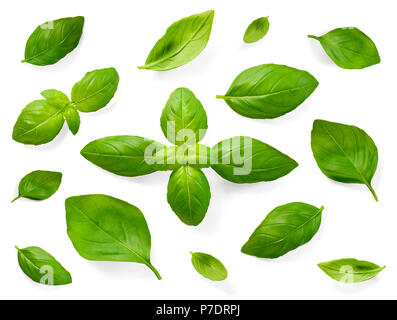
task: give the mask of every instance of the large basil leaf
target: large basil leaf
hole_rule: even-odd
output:
[[[364,131],[357,127],[321,120],[316,120],[313,125],[312,138],[312,148],[314,156],[321,171],[329,178],[338,182],[363,184],[367,186],[378,202],[378,198],[371,184],[371,182],[376,171],[378,162],[378,150],[373,140]]]
[[[82,112],[94,112],[106,106],[114,96],[118,86],[119,80],[119,76],[115,68],[109,68],[105,69],[97,70],[87,73],[82,80],[75,84],[72,90],[71,98],[77,109]]]
[[[66,121],[70,130],[73,134],[74,135],[76,135],[80,127],[80,116],[78,112],[74,106],[72,105],[71,105],[64,110],[63,114]]]
[[[270,64],[261,65],[245,70],[235,79],[225,96],[217,96],[217,98],[222,99],[236,112],[244,116],[251,118],[270,119],[279,117],[294,110],[308,98],[315,90],[319,83],[310,73],[282,65]]]
[[[42,91],[41,94],[46,100],[49,103],[60,109],[65,107],[70,104],[70,101],[67,95],[60,91],[53,89]]]
[[[81,155],[89,161],[105,170],[121,176],[132,177],[150,174],[158,170],[154,166],[155,163],[153,155],[165,147],[163,145],[154,141],[140,137],[134,136],[115,136],[113,137],[108,137],[91,142],[82,149]]]
[[[44,250],[38,247],[32,247],[21,249],[15,247],[18,251],[18,262],[21,269],[29,278],[38,283],[46,285],[51,285],[55,286],[64,285],[72,283],[72,278],[70,274],[54,257]]]
[[[269,17],[262,17],[253,21],[248,27],[244,35],[244,42],[247,43],[253,43],[258,41],[264,37],[268,32],[270,24],[269,23]]]
[[[311,35],[308,37],[318,40],[328,55],[334,62],[338,66],[345,69],[361,69],[380,63],[381,60],[375,44],[368,36],[358,29],[353,27],[349,27],[347,28],[341,28],[333,30],[322,36],[318,37]]]
[[[156,269],[152,265],[150,261],[151,237],[145,218],[141,211],[136,207],[124,201],[105,195],[88,195],[68,198],[65,203],[66,209],[67,231],[70,238],[77,252],[85,259],[95,261],[109,261],[132,262],[142,263],[150,268],[155,274],[160,281],[161,277]]]
[[[354,259],[341,259],[328,262],[318,264],[319,267],[329,276],[333,279],[340,282],[348,283],[352,283],[363,282],[372,279],[384,269],[387,267],[381,267],[373,263],[365,261],[361,261]]]
[[[248,137],[235,137],[223,141],[219,143],[213,148],[212,167],[219,175],[225,179],[235,183],[255,183],[265,181],[272,181],[282,177],[288,174],[298,166],[297,162],[274,148],[258,140]]]
[[[179,145],[186,143],[191,144],[199,143],[204,137],[208,126],[206,113],[201,103],[189,89],[183,88],[179,88],[172,93],[162,113],[161,120],[161,127],[164,134],[169,141],[174,144]]]
[[[242,252],[246,254],[262,258],[274,259],[284,255],[289,252],[309,242],[318,231],[321,223],[323,207],[319,209],[311,205],[303,203],[292,203],[275,208],[255,231],[246,244],[242,247]]]
[[[13,139],[18,142],[29,145],[39,145],[47,143],[53,140],[58,134],[62,128],[64,123],[64,118],[62,113],[62,109],[44,100],[37,100],[26,106],[18,118],[13,131]]]
[[[19,188],[19,196],[12,201],[13,202],[21,198],[25,198],[33,200],[45,200],[49,198],[56,193],[60,186],[62,178],[62,173],[58,172],[44,171],[33,171],[27,175],[20,181]]]
[[[21,62],[27,62],[34,65],[42,66],[54,64],[60,60],[76,48],[80,40],[82,34],[84,23],[84,17],[78,17],[61,19],[47,22],[36,28],[27,41],[25,51],[25,59]]]
[[[204,219],[209,206],[211,195],[209,183],[204,173],[199,169],[188,166],[183,166],[173,172],[170,178],[167,195],[168,201],[171,207],[181,221],[187,225],[194,226],[198,226]]]
[[[155,45],[151,51],[146,61],[145,65],[138,68],[159,71],[167,71],[181,66],[191,61],[201,53],[207,45],[211,32],[214,15],[214,11],[209,11],[193,15],[182,19],[176,22],[169,27],[164,35]]]
[[[192,258],[192,263],[197,272],[204,277],[213,281],[222,281],[227,279],[228,274],[227,270],[221,261],[210,255],[203,253],[195,253],[191,252]]]

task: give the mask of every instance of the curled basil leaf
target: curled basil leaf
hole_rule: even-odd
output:
[[[329,178],[336,181],[346,183],[364,184],[370,190],[376,201],[379,200],[371,184],[372,180],[377,168],[378,160],[378,150],[373,140],[361,129],[354,126],[320,120],[316,120],[313,125],[312,138],[312,150],[317,163],[321,171]]]
[[[222,281],[227,279],[228,275],[227,270],[221,261],[212,256],[208,254],[202,253],[195,253],[191,252],[192,258],[192,263],[197,272],[204,277],[210,280],[215,281]]]
[[[269,17],[262,17],[253,21],[248,27],[244,35],[244,42],[247,43],[253,43],[258,41],[264,37],[268,32],[270,24],[269,23]]]
[[[144,66],[138,67],[141,69],[145,69],[159,71],[165,71],[177,68],[191,61],[201,53],[207,45],[211,32],[214,15],[214,11],[207,11],[202,13],[193,15],[182,19],[176,22],[169,27],[163,37],[155,44],[148,57]]]
[[[23,249],[15,247],[18,251],[18,262],[21,269],[29,278],[38,283],[45,285],[50,285],[54,286],[65,285],[72,283],[72,278],[70,274],[54,257],[44,250],[38,247],[30,247]]]
[[[151,235],[144,216],[138,208],[124,201],[105,195],[88,195],[68,198],[65,203],[66,209],[67,231],[70,238],[77,252],[85,259],[95,261],[107,261],[134,262],[146,265],[156,276],[161,281],[161,276],[151,263],[150,259],[151,243]]]
[[[378,51],[375,44],[368,36],[358,29],[353,27],[346,28],[341,28],[333,30],[326,34],[320,37],[309,35],[308,37],[318,40],[328,55],[334,62],[338,66],[345,69],[362,69],[380,63],[381,61]]]
[[[27,62],[34,65],[43,66],[54,64],[60,60],[75,49],[79,43],[82,34],[84,23],[84,17],[78,16],[80,17],[66,18],[47,22],[36,28],[27,41],[25,51],[25,59],[21,62]]]
[[[80,126],[80,116],[78,112],[73,105],[71,105],[64,110],[63,114],[66,121],[70,130],[73,134],[74,135],[76,135],[79,130]]]
[[[45,99],[47,102],[56,107],[61,109],[70,104],[70,101],[67,95],[60,91],[53,89],[42,91],[41,94]]]

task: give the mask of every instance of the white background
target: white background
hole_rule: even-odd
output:
[[[396,118],[395,104],[397,55],[395,1],[297,0],[271,1],[176,1],[71,0],[67,1],[2,1],[0,12],[1,38],[0,81],[1,97],[0,132],[1,145],[0,206],[0,267],[1,273],[0,298],[76,299],[309,299],[396,298],[397,265],[396,164]],[[289,175],[275,182],[250,185],[236,185],[222,179],[211,170],[206,170],[212,193],[211,205],[204,222],[197,228],[187,227],[180,222],[167,204],[166,195],[169,172],[136,178],[122,178],[103,171],[84,159],[78,152],[90,141],[110,135],[138,135],[166,143],[159,125],[160,115],[170,93],[179,86],[189,87],[203,103],[209,117],[209,131],[203,142],[211,147],[223,139],[238,135],[248,135],[268,143],[297,160],[300,166]],[[66,233],[64,201],[68,196],[103,192],[139,206],[145,215],[152,235],[152,262],[165,278],[160,282],[144,265],[128,263],[88,262],[78,255]],[[121,80],[115,99],[104,110],[91,114],[82,114],[81,130],[75,138],[65,127],[56,140],[43,147],[22,146],[11,139],[13,126],[22,108],[31,101],[39,99],[41,90],[55,88],[70,94],[71,87],[88,71],[111,66],[118,70]],[[224,94],[235,77],[244,69],[264,63],[279,63],[309,71],[319,80],[320,86],[306,102],[290,114],[276,120],[251,120],[234,113],[223,101],[214,99],[216,94]],[[310,148],[310,136],[313,120],[318,118],[355,125],[365,130],[379,147],[380,163],[373,183],[381,201],[377,204],[365,186],[336,183],[326,178],[317,167]],[[275,206],[299,201],[326,207],[321,228],[310,243],[276,260],[257,259],[240,253],[240,249],[256,227]],[[160,73],[137,69],[145,60],[151,48],[170,24],[183,17],[210,9],[216,10],[212,34],[207,48],[192,62],[176,70]],[[27,38],[38,25],[48,20],[77,15],[85,15],[86,21],[82,42],[73,53],[53,66],[37,67],[21,63]],[[320,35],[332,29],[354,25],[375,40],[383,63],[363,70],[344,70],[333,64],[316,41],[306,38],[308,34]],[[55,256],[73,275],[73,284],[56,288],[37,285],[24,275],[17,264],[17,253],[14,247],[40,246]],[[341,285],[327,277],[317,266],[319,262],[348,257],[367,260],[388,267],[376,278],[363,284]],[[16,196],[19,180],[26,174],[36,169],[62,171],[64,176],[60,190],[49,200],[42,202],[20,200],[11,205],[9,201]],[[191,265],[189,251],[199,251],[212,254],[222,260],[229,270],[229,279],[222,283],[213,283],[199,276]],[[265,40],[246,46],[241,39],[250,21],[262,16],[270,16],[271,28]]]

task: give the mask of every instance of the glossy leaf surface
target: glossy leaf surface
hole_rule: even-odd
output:
[[[227,279],[228,274],[227,270],[221,261],[210,255],[203,253],[192,253],[192,263],[197,272],[204,277],[213,281],[222,281]]]
[[[264,37],[268,32],[270,26],[268,17],[262,17],[253,21],[248,27],[244,35],[244,42],[247,43],[253,43],[258,41]]]
[[[80,116],[78,112],[73,105],[65,109],[63,113],[65,119],[71,132],[74,134],[72,135],[76,135],[79,130],[80,126]]]
[[[69,104],[70,104],[70,101],[67,95],[60,91],[54,89],[50,89],[42,92],[41,95],[45,98],[47,102],[56,107],[61,109],[65,107]]]

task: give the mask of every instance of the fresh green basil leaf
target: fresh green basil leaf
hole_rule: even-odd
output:
[[[151,237],[149,229],[144,216],[138,208],[124,201],[105,195],[87,195],[68,198],[65,203],[66,209],[67,231],[70,238],[77,252],[85,259],[95,261],[106,261],[135,262],[144,264],[152,270],[160,281],[161,277],[158,272],[152,265],[150,261]]]
[[[151,51],[146,61],[145,65],[138,68],[159,71],[165,71],[177,68],[191,61],[201,53],[207,45],[211,32],[214,15],[214,11],[207,11],[202,13],[193,15],[182,19],[176,22],[169,27],[164,35],[155,45]]]
[[[65,119],[71,132],[74,134],[72,135],[76,135],[79,130],[80,126],[80,116],[78,112],[73,105],[65,109],[63,113]]]
[[[70,274],[54,257],[44,250],[38,247],[30,247],[23,249],[15,247],[18,251],[18,262],[21,269],[29,278],[38,283],[46,285],[54,285],[52,286],[66,285],[72,283],[72,278]]]
[[[90,143],[81,150],[81,155],[89,161],[105,170],[121,176],[132,177],[140,176],[150,174],[156,171],[154,157],[155,153],[164,148],[163,145],[155,141],[135,136],[115,136],[113,137],[108,137],[94,141]]]
[[[204,277],[213,281],[222,281],[227,279],[228,274],[227,270],[221,261],[210,255],[203,253],[195,253],[191,252],[192,258],[192,263],[197,272]]]
[[[49,89],[51,90],[46,90],[41,93],[41,95],[45,98],[47,102],[60,109],[66,107],[69,103],[70,105],[70,101],[66,94],[60,91],[53,89]]]
[[[342,259],[318,264],[319,267],[329,276],[333,279],[340,282],[349,283],[354,283],[363,282],[371,279],[378,275],[385,267],[381,268],[381,267],[373,263],[365,261],[361,261],[354,259]]]
[[[316,120],[313,125],[312,138],[312,150],[317,163],[321,171],[329,178],[339,182],[348,183],[363,184],[367,186],[378,202],[378,198],[371,184],[372,180],[377,168],[378,160],[378,150],[374,142],[362,129],[352,126],[321,120]]]
[[[45,100],[37,100],[26,106],[18,118],[13,131],[13,139],[18,142],[29,145],[39,145],[47,143],[53,140],[61,130],[64,123],[64,119],[61,108],[56,107]]]
[[[204,173],[199,169],[188,166],[183,166],[172,173],[169,181],[167,194],[168,202],[173,210],[182,222],[190,226],[198,226],[204,219],[209,207],[211,195],[209,183]]]
[[[346,28],[341,28],[333,30],[322,36],[318,37],[311,35],[308,37],[318,40],[328,55],[334,62],[338,66],[345,69],[362,69],[380,63],[381,61],[378,51],[375,44],[368,36],[358,29],[353,27]]]
[[[87,73],[82,80],[75,84],[72,90],[71,97],[73,102],[78,110],[82,112],[94,112],[106,106],[114,96],[117,90],[119,82],[119,76],[115,68],[108,68],[106,69],[97,70]]]
[[[62,178],[62,173],[57,172],[45,171],[33,171],[27,175],[20,181],[19,188],[19,196],[12,201],[13,202],[21,198],[25,198],[33,200],[45,200],[49,198],[56,193],[60,186]]]
[[[225,96],[217,96],[218,99],[222,99],[236,112],[245,117],[263,119],[273,119],[284,115],[294,110],[306,100],[315,90],[319,83],[310,73],[282,65],[270,64],[266,64],[250,68],[244,71],[235,79]]]
[[[208,126],[206,113],[201,103],[189,89],[183,88],[179,88],[172,93],[162,113],[161,120],[161,127],[164,134],[169,141],[175,145],[188,144],[196,144],[204,138]]]
[[[272,181],[282,177],[288,174],[298,166],[297,162],[274,148],[258,140],[248,137],[235,137],[223,141],[219,143],[213,148],[212,163],[212,167],[220,176],[229,181],[236,183],[255,183],[265,181]]]
[[[78,17],[61,19],[47,22],[36,28],[27,41],[25,51],[25,59],[21,62],[27,62],[34,65],[43,66],[54,64],[60,60],[75,49],[79,43],[82,34],[84,23],[84,17]]]
[[[246,254],[262,258],[274,259],[280,257],[297,248],[309,242],[318,231],[321,223],[323,207],[319,209],[311,205],[303,203],[292,203],[275,208],[255,231],[246,244],[242,247],[242,252]]]
[[[253,21],[248,27],[244,35],[244,42],[247,43],[253,43],[258,41],[264,37],[268,32],[270,26],[269,21],[269,17],[262,17]]]

